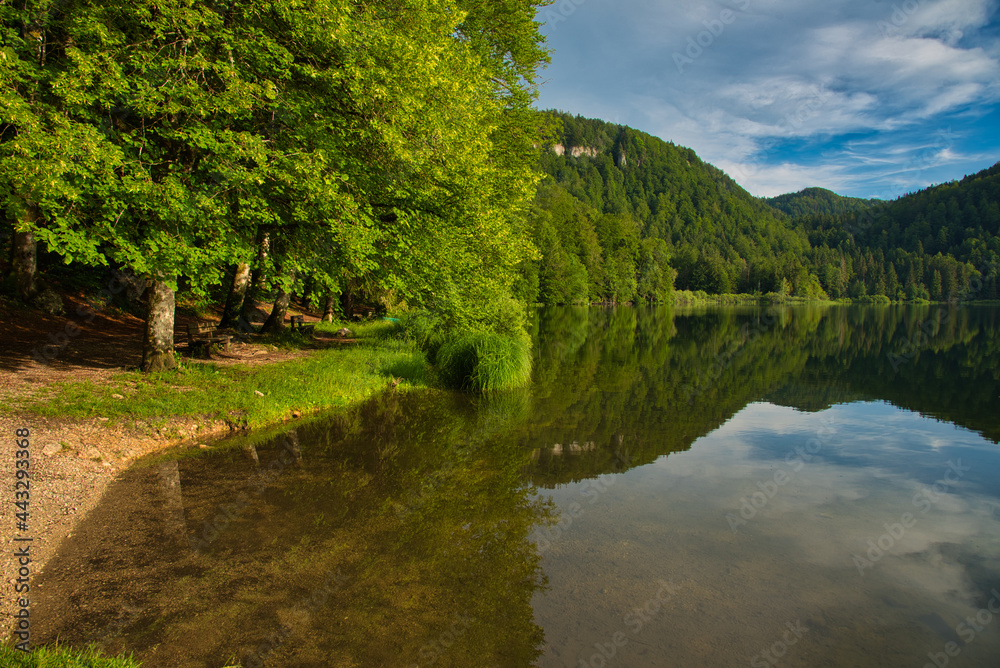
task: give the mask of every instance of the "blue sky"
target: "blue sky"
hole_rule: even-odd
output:
[[[1000,160],[1000,0],[559,0],[538,12],[553,60],[543,73],[538,106],[624,124],[694,149],[703,159],[721,168],[754,195],[767,197],[816,185],[849,196],[890,198],[979,171]]]

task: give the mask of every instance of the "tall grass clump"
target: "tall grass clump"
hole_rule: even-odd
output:
[[[528,386],[531,379],[532,361],[528,338],[495,333],[463,333],[454,336],[443,343],[437,351],[436,361],[441,378],[446,384],[459,389],[483,392],[507,390]]]

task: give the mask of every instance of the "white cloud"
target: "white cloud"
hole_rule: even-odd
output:
[[[956,119],[974,122],[976,111],[1000,103],[1000,44],[991,38],[998,0],[916,0],[874,3],[869,0],[831,0],[816,4],[790,0],[726,0],[722,2],[626,0],[609,4],[588,0],[554,34],[561,39],[577,30],[579,41],[568,40],[567,60],[561,64],[558,43],[553,67],[577,77],[575,87],[552,73],[554,87],[542,94],[542,104],[625,123],[696,150],[703,159],[724,169],[742,167],[736,180],[760,196],[812,184],[837,189],[885,179],[871,176],[872,170],[912,174],[919,188],[935,174],[913,162],[940,167],[958,162],[973,152],[949,144],[915,160],[911,153],[889,150],[893,142],[912,143],[911,133],[929,134]],[[699,51],[678,73],[673,54],[685,53],[690,39],[700,40]],[[848,135],[873,135],[884,141],[842,148]],[[715,22],[726,8],[735,13],[721,31]],[[825,143],[826,168],[811,167]],[[804,151],[810,159],[796,158],[794,151]],[[776,140],[784,143],[781,151],[771,148]]]
[[[738,163],[723,161],[717,165],[726,172],[745,189],[758,197],[773,197],[785,193],[794,192],[820,184],[825,188],[840,192],[848,190],[855,179],[838,166],[810,166],[791,163],[772,165],[757,163]]]
[[[930,34],[940,35],[950,41],[958,41],[967,29],[981,27],[987,24],[991,14],[995,9],[995,2],[988,0],[921,0],[917,2],[909,1],[887,5],[881,20],[880,29],[910,36],[922,36]]]

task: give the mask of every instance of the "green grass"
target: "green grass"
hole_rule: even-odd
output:
[[[360,338],[369,341],[382,341],[406,338],[398,322],[381,319],[350,323],[341,321],[312,323],[317,333],[332,334],[343,328],[347,328],[352,332],[350,338]],[[256,341],[283,349],[298,349],[310,343],[311,335],[304,335],[286,326],[280,333],[273,333],[261,336]]]
[[[375,320],[358,323],[317,323],[316,332],[333,332],[347,326],[355,343],[335,344],[297,360],[259,365],[227,365],[185,360],[178,370],[149,374],[133,371],[116,374],[110,384],[75,382],[58,384],[22,402],[19,408],[39,416],[80,418],[103,417],[118,421],[146,422],[161,428],[175,415],[223,419],[255,429],[281,421],[295,411],[304,414],[356,404],[389,387],[396,380],[399,391],[433,385],[437,382],[421,344],[442,342],[435,358],[441,380],[453,387],[480,393],[527,387],[531,379],[532,364],[529,340],[495,333],[464,334],[445,339],[430,318],[418,337],[404,321]],[[310,338],[288,331],[260,339],[265,344],[288,349],[311,347]]]
[[[450,386],[462,389],[486,392],[501,391],[524,387],[530,383],[532,366],[530,350],[527,340],[494,333],[470,333],[459,335],[446,341],[437,352],[436,359],[442,379]]]
[[[115,658],[104,657],[93,647],[80,651],[64,647],[33,647],[31,653],[26,653],[18,650],[11,646],[0,644],[0,665],[4,668],[139,668],[141,664],[129,657],[122,656]]]
[[[257,427],[280,420],[294,411],[305,413],[328,408],[343,407],[365,399],[386,388],[392,378],[401,378],[400,390],[429,385],[426,358],[414,343],[400,336],[398,325],[384,320],[350,327],[359,341],[316,351],[302,359],[263,365],[220,366],[215,364],[186,361],[179,371],[144,374],[137,371],[117,374],[109,386],[98,386],[88,382],[62,384],[26,402],[21,408],[41,416],[82,417],[102,417],[154,421],[175,416],[214,416]],[[279,337],[301,337],[283,332]],[[307,345],[304,339],[297,345]]]

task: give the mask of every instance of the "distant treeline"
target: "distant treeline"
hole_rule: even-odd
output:
[[[798,217],[794,222],[807,230],[813,248],[814,264],[831,296],[885,295],[894,299],[919,297],[940,300],[955,297],[973,299],[999,299],[998,278],[1000,258],[1000,163],[990,168],[956,182],[945,183],[866,210],[835,216],[819,213]]]

